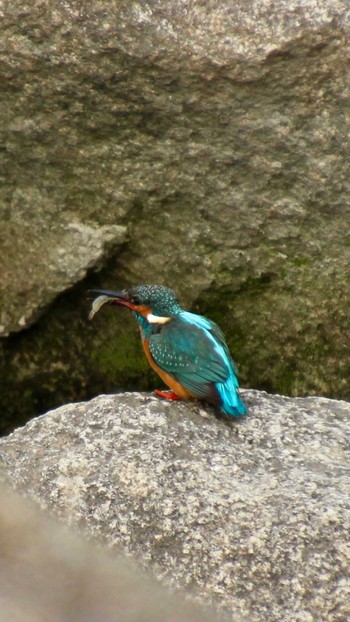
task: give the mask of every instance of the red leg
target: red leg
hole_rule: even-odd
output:
[[[163,390],[165,391],[159,390],[155,390],[154,393],[156,395],[159,397],[171,400],[181,400],[181,399],[174,391],[168,390]]]

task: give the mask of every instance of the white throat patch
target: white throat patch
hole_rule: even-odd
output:
[[[164,324],[170,321],[172,317],[168,317],[156,316],[151,313],[149,313],[146,317],[147,321],[152,324]]]

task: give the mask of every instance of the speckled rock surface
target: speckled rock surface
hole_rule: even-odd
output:
[[[1,235],[3,252],[0,256],[0,270],[3,277],[0,288],[1,299],[4,303],[0,315],[0,337],[22,329],[33,323],[54,299],[61,293],[85,277],[89,269],[96,268],[103,263],[110,254],[126,240],[126,227],[115,225],[91,226],[79,221],[60,218],[46,210],[45,200],[38,205],[37,197],[29,197],[27,192],[27,196],[15,197],[21,206],[12,205],[9,221],[2,224]],[[32,200],[34,205],[28,205]]]
[[[123,551],[151,570],[168,585],[184,587],[206,601],[211,601],[251,622],[273,621],[280,622],[343,622],[350,617],[349,534],[350,524],[349,403],[318,398],[293,399],[245,390],[243,394],[252,415],[240,421],[219,420],[196,403],[169,403],[145,394],[124,394],[116,396],[101,396],[87,403],[70,404],[37,419],[0,441],[1,472],[11,483],[70,523],[82,526],[92,535],[102,537],[109,547]]]
[[[1,332],[23,331],[0,346],[0,377],[4,379],[2,410],[15,417],[11,407],[16,395],[26,396],[20,412],[38,413],[45,406],[92,396],[90,389],[78,390],[88,373],[90,387],[104,374],[109,351],[96,334],[90,333],[89,356],[74,356],[78,344],[84,349],[86,327],[71,318],[82,306],[80,289],[63,302],[69,318],[63,316],[60,300],[53,304],[35,333],[25,330],[57,295],[113,254],[98,285],[112,287],[158,281],[176,288],[186,306],[194,306],[222,321],[232,347],[237,348],[242,378],[247,385],[295,395],[313,393],[349,399],[349,235],[349,0],[258,0],[222,1],[101,0],[95,2],[43,0],[0,0],[0,128],[2,184],[0,190],[1,284]],[[126,374],[122,359],[115,362],[111,382],[99,383],[99,393],[116,387],[138,386],[133,379],[141,373],[137,361]],[[89,229],[93,248],[89,250],[85,236],[68,230],[72,223]],[[106,320],[102,331],[117,336],[118,328],[109,329]],[[113,236],[113,227],[127,227],[122,235]],[[128,325],[124,345],[131,340]]]

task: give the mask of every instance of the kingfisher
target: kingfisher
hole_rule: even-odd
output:
[[[114,291],[98,289],[90,291],[95,297],[89,317],[90,320],[104,304],[114,305],[128,308],[139,324],[142,345],[149,363],[170,390],[156,390],[155,394],[160,397],[175,400],[195,398],[203,400],[211,404],[218,410],[227,415],[235,417],[247,414],[247,409],[238,392],[237,368],[232,359],[222,331],[217,324],[203,316],[184,310],[180,305],[173,290],[162,285],[147,284],[120,291]]]

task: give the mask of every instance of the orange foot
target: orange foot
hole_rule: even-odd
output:
[[[155,390],[154,393],[156,395],[159,397],[171,400],[181,400],[181,399],[175,392],[167,390],[164,391],[160,390]]]

